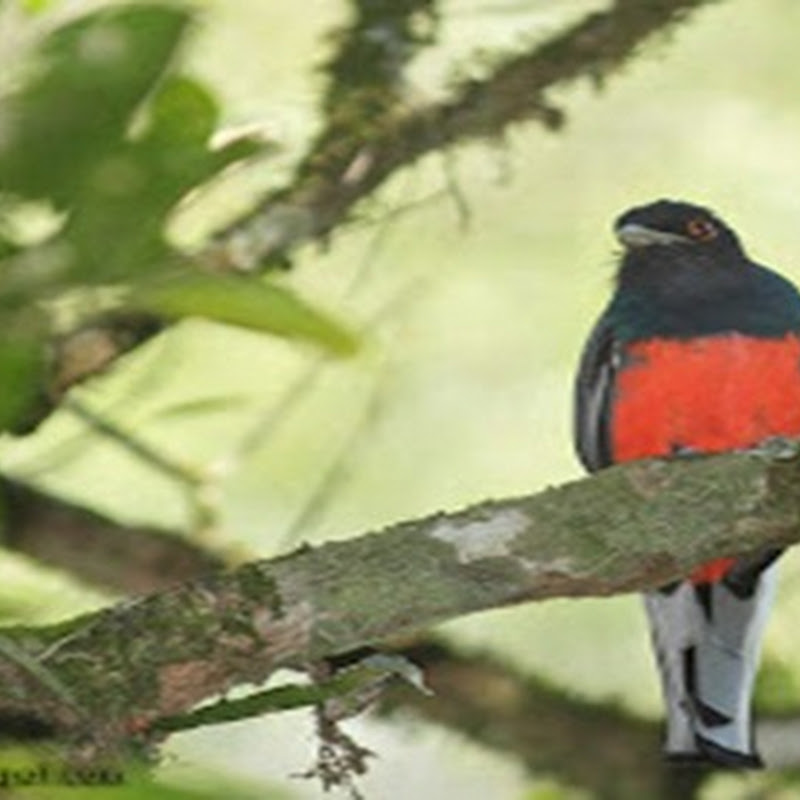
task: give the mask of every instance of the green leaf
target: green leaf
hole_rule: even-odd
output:
[[[164,271],[179,259],[165,238],[166,221],[176,206],[188,193],[233,162],[253,155],[257,145],[249,140],[221,150],[209,150],[209,141],[220,116],[215,98],[199,82],[186,77],[168,75],[175,51],[189,20],[189,12],[176,6],[151,3],[106,8],[65,25],[47,37],[37,50],[38,68],[25,87],[3,101],[0,111],[0,188],[6,196],[50,199],[55,206],[69,211],[50,246],[70,255],[68,269],[60,274],[65,283],[117,283],[140,279],[143,274]]]
[[[134,140],[120,142],[116,148],[99,156],[91,166],[87,190],[81,194],[63,231],[63,238],[74,257],[73,279],[88,282],[114,282],[161,270],[176,257],[163,236],[167,217],[184,196],[222,167],[208,148],[208,141],[217,119],[217,107],[214,99],[199,83],[183,77],[169,77],[148,104],[146,125]]]
[[[380,666],[371,666],[364,660],[357,666],[342,671],[325,681],[305,685],[289,684],[253,693],[241,698],[216,701],[182,714],[159,718],[153,725],[154,731],[175,732],[207,725],[211,725],[320,704],[333,700],[347,706],[351,700],[357,707],[359,694],[365,692],[372,696],[375,689],[396,673],[391,668],[387,671]]]
[[[189,20],[188,13],[174,6],[152,4],[103,9],[60,28],[46,38],[39,49],[39,69],[28,84],[4,102],[0,135],[0,186],[6,191],[29,197],[49,197],[62,207],[71,204],[94,174],[89,167],[103,155],[118,146],[128,130],[133,114],[168,66]]]
[[[185,76],[173,76],[165,81],[151,103],[149,113],[148,138],[170,144],[177,142],[196,145],[205,151],[218,122],[219,110],[213,95],[199,82]]]
[[[133,306],[171,318],[179,318],[195,316],[287,337],[292,337],[312,341],[339,355],[351,355],[358,348],[358,339],[353,333],[324,313],[314,308],[285,288],[259,280],[241,277],[221,277],[197,274],[138,289],[133,296]]]
[[[4,389],[0,396],[0,432],[16,427],[32,413],[32,408],[36,404],[43,384],[44,362],[42,345],[35,338],[10,337],[0,340],[0,384]]]

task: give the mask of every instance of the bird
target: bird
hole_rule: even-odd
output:
[[[800,437],[800,294],[793,284],[775,271],[750,259],[734,230],[710,209],[684,201],[661,199],[626,211],[615,220],[614,232],[621,248],[611,299],[593,327],[581,354],[575,385],[574,440],[579,459],[589,472],[638,459],[695,457],[715,453],[752,450],[786,438]],[[775,591],[780,550],[772,547],[747,558],[720,558],[701,565],[677,581],[643,594],[666,710],[665,757],[678,764],[744,769],[764,767],[754,741],[751,703],[765,626]]]

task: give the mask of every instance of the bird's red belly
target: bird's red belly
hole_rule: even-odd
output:
[[[617,378],[610,432],[613,462],[621,462],[648,457],[667,456],[682,452],[712,453],[752,447],[774,436],[800,437],[800,338],[793,334],[777,339],[756,338],[737,334],[725,334],[690,340],[647,340],[631,344],[627,349],[625,363]],[[714,581],[722,577],[732,562],[729,558],[700,567],[691,577],[696,582]]]
[[[738,334],[726,334],[691,340],[647,340],[631,344],[626,350],[626,361],[617,378],[611,425],[611,444],[614,462],[674,454],[683,450],[710,453],[753,447],[768,438],[777,436],[800,437],[800,338],[793,334],[777,339],[754,338]]]

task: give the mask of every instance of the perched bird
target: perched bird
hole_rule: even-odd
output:
[[[663,200],[627,211],[615,221],[614,231],[624,250],[617,270],[615,292],[584,347],[576,385],[575,439],[578,456],[589,471],[636,459],[751,449],[774,437],[800,437],[800,295],[793,285],[773,271],[750,260],[733,231],[708,209],[683,202]],[[701,566],[684,579],[644,595],[667,710],[666,753],[671,760],[745,768],[762,766],[753,741],[750,705],[764,626],[775,587],[775,563],[780,551],[774,549],[748,559],[723,558]]]

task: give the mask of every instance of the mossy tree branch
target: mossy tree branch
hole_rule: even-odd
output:
[[[786,545],[800,539],[800,460],[753,454],[736,454],[679,462],[643,462],[611,469],[593,477],[528,497],[486,503],[458,512],[404,523],[350,540],[301,550],[280,559],[256,562],[51,628],[3,630],[3,640],[27,658],[0,660],[0,720],[26,717],[58,737],[90,736],[99,748],[115,748],[162,717],[178,714],[236,685],[262,681],[280,666],[304,669],[325,658],[471,612],[550,597],[600,595],[639,590],[672,581],[711,557],[755,552],[767,546]]]
[[[324,237],[347,219],[355,203],[369,196],[395,172],[428,154],[471,140],[500,136],[512,123],[535,121],[552,130],[564,124],[564,112],[553,106],[546,95],[550,89],[585,77],[599,85],[639,53],[640,47],[655,34],[668,31],[710,0],[618,0],[607,10],[590,13],[564,31],[522,53],[516,53],[498,62],[484,79],[463,81],[445,101],[410,105],[397,93],[402,63],[424,39],[414,36],[413,16],[426,15],[435,30],[435,5],[428,0],[408,0],[394,4],[395,14],[384,13],[380,38],[374,29],[378,2],[357,2],[357,20],[342,41],[341,51],[331,62],[331,86],[326,97],[324,126],[286,187],[268,194],[254,209],[222,232],[200,258],[217,269],[252,269],[284,262],[299,243]],[[352,59],[367,60],[355,74],[371,76],[368,81],[353,79]]]

